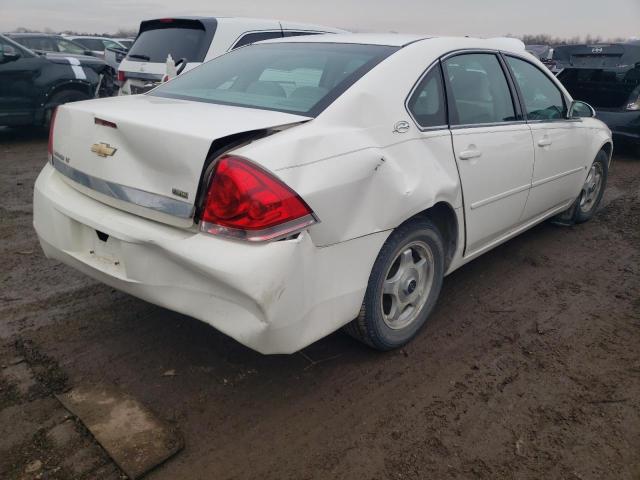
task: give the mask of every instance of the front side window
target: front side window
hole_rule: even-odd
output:
[[[556,85],[548,77],[532,64],[523,60],[509,56],[507,56],[507,61],[512,71],[521,93],[522,99],[528,120],[548,120],[561,119],[565,118],[566,109],[562,94]]]
[[[498,59],[494,54],[460,54],[444,61],[444,70],[451,90],[452,104],[455,110],[452,115],[452,125],[468,125],[510,122],[516,120],[515,110],[507,81]]]
[[[186,73],[155,89],[149,95],[236,106],[264,109],[314,116],[318,114],[355,82],[378,63],[397,50],[397,47],[374,45],[319,43],[275,43],[271,44],[254,44],[231,52],[207,62],[198,68]]]
[[[424,128],[442,126],[447,124],[445,99],[440,66],[438,64],[430,69],[421,81],[410,98],[407,107],[419,125]]]

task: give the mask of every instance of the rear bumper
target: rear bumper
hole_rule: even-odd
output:
[[[68,184],[66,179],[47,164],[37,179],[34,191],[34,226],[45,254],[71,266],[108,285],[155,304],[202,320],[245,345],[262,353],[292,353],[339,328],[357,315],[363,299],[372,265],[389,232],[383,232],[322,248],[316,247],[306,232],[291,240],[258,244],[237,242],[165,225],[112,208],[84,195]],[[110,236],[106,241],[98,239],[97,230]]]
[[[598,110],[596,116],[608,126],[612,132],[613,136],[619,139],[633,142],[634,143],[640,144],[640,111],[614,111]]]

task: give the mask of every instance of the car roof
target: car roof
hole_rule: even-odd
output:
[[[454,42],[459,45],[462,39],[469,45],[465,48],[484,48],[492,50],[501,50],[522,53],[525,49],[525,44],[517,38],[505,37],[487,38],[487,39],[468,37],[439,37],[415,34],[371,33],[349,33],[347,34],[334,34],[292,37],[287,37],[280,39],[265,40],[259,43],[287,43],[291,42],[308,43],[343,43],[393,46],[398,47],[403,47],[413,43],[425,41],[438,41],[445,44],[449,40]]]
[[[33,32],[31,33],[13,33],[11,32],[6,34],[7,37],[14,38],[39,37],[50,37],[61,38],[62,36],[58,34],[40,33]]]
[[[425,35],[407,34],[397,34],[389,33],[385,34],[375,33],[346,33],[342,34],[334,34],[305,36],[287,37],[263,41],[259,43],[288,43],[292,42],[301,43],[344,43],[359,44],[380,45],[401,47],[417,41],[429,39],[430,37]]]

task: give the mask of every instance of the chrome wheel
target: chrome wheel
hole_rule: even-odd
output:
[[[434,256],[429,246],[424,241],[414,241],[403,248],[391,264],[386,273],[382,291],[381,306],[384,323],[390,328],[395,330],[404,328],[414,322],[418,316],[429,296],[434,278]]]
[[[580,211],[583,213],[588,213],[593,209],[597,202],[603,185],[603,180],[604,176],[602,164],[596,161],[592,165],[582,189],[579,205]]]

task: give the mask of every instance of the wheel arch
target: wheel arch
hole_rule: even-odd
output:
[[[61,83],[53,87],[47,92],[43,101],[43,106],[45,109],[51,107],[50,101],[53,96],[61,92],[66,90],[77,91],[86,94],[90,97],[94,96],[93,95],[93,85],[88,82],[76,81],[66,81],[68,82]]]
[[[612,159],[613,151],[613,145],[612,141],[607,141],[600,147],[599,151],[605,151],[608,157],[608,161],[610,165],[610,163]]]
[[[432,221],[436,226],[442,235],[445,248],[445,272],[448,270],[457,252],[460,240],[460,226],[458,216],[453,206],[449,203],[445,201],[437,201],[434,205],[419,212],[402,222],[403,224],[415,218],[426,218]]]

